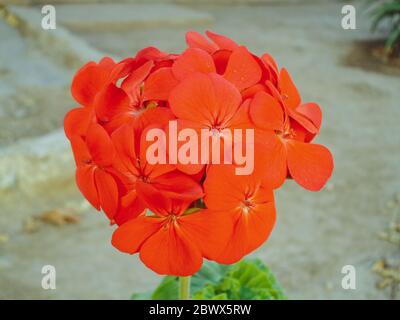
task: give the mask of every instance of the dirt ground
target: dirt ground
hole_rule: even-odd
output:
[[[197,6],[192,8],[210,13],[214,18],[214,23],[208,27],[217,32],[226,34],[258,53],[267,51],[276,57],[279,64],[287,67],[302,93],[303,99],[317,101],[323,107],[324,121],[320,136],[315,140],[330,147],[335,159],[335,170],[332,178],[325,189],[318,193],[307,192],[290,181],[275,194],[278,214],[277,224],[268,242],[253,254],[269,265],[281,283],[290,299],[387,299],[400,297],[395,288],[378,289],[376,284],[381,280],[371,269],[376,261],[384,259],[395,265],[400,263],[400,247],[379,238],[400,209],[400,191],[400,131],[398,125],[400,117],[400,82],[398,76],[372,72],[343,64],[354,42],[369,37],[367,18],[358,12],[357,30],[343,30],[340,23],[342,3],[333,2],[324,4],[241,6]],[[88,207],[78,193],[72,180],[68,183],[41,187],[30,194],[9,193],[1,196],[0,233],[7,234],[9,239],[0,245],[0,298],[50,298],[127,299],[132,292],[150,290],[161,280],[141,264],[137,256],[122,255],[111,247],[110,238],[113,228],[108,226],[104,217]],[[184,34],[187,28],[179,27],[137,29],[116,33],[81,32],[76,34],[101,51],[122,56],[132,55],[143,46],[155,45],[164,50],[178,51],[183,48]],[[23,232],[24,221],[29,217],[54,208],[60,208],[77,214],[81,218],[80,223],[58,227],[44,224],[34,233]],[[42,265],[53,264],[57,269],[57,289],[45,291],[40,286]],[[342,269],[346,265],[354,265],[356,272],[356,290],[346,290],[341,287]],[[53,108],[65,108],[62,101]]]
[[[51,63],[47,57],[37,50],[34,50],[30,41],[22,38],[15,29],[9,26],[0,18],[0,37],[1,41],[0,62],[0,147],[14,142],[21,138],[41,135],[51,131],[61,126],[64,114],[75,105],[71,99],[67,85],[72,72]]]

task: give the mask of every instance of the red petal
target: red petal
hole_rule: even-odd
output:
[[[246,128],[250,129],[254,129],[254,127],[250,119],[249,113],[250,107],[250,99],[247,99],[242,103],[237,111],[234,116],[230,120],[228,125],[230,129],[240,128],[242,129],[246,129]]]
[[[154,186],[152,184],[148,183],[138,180],[136,184],[137,195],[140,200],[154,213],[159,216],[166,216],[171,213],[167,210],[171,208],[171,199],[169,198]]]
[[[318,191],[323,187],[331,175],[334,167],[333,158],[329,150],[324,146],[316,144],[310,144],[291,140],[286,143],[287,147],[288,166],[290,174],[296,182],[306,189],[313,191]]]
[[[287,108],[289,116],[293,119],[303,127],[309,132],[312,134],[316,134],[318,131],[318,130],[311,120],[309,119],[305,116],[297,111],[297,109],[293,109]]]
[[[218,50],[218,46],[207,39],[204,36],[197,32],[187,32],[186,35],[186,41],[187,45],[191,48],[197,48],[202,49],[210,53],[212,53],[217,50]]]
[[[81,136],[77,135],[73,135],[70,140],[72,149],[73,152],[76,165],[79,166],[83,164],[88,164],[91,162],[92,158],[90,154],[86,144],[84,140]]]
[[[276,100],[283,104],[283,100],[281,95],[280,93],[273,83],[269,80],[268,79],[265,83],[265,84],[267,88],[267,92],[273,96]]]
[[[274,141],[273,145],[272,150],[270,145],[264,148],[265,155],[263,159],[265,159],[262,164],[258,165],[261,167],[262,165],[263,177],[263,184],[273,189],[279,188],[285,181],[287,176],[287,152],[285,146],[278,137],[274,136]],[[255,157],[257,158],[257,154]]]
[[[147,216],[140,216],[135,219],[131,220],[117,228],[114,232],[112,236],[112,245],[121,251],[131,254],[138,252],[144,241],[145,241],[158,230],[162,227],[161,221],[160,219],[145,217]]]
[[[277,100],[270,95],[264,92],[258,92],[255,96],[251,103],[250,110],[250,116],[255,125],[263,129],[273,130],[277,130],[282,131],[283,129],[284,117],[284,113],[282,107]]]
[[[247,213],[243,213],[239,212],[234,214],[234,223],[235,223],[232,235],[222,253],[215,261],[219,263],[228,264],[234,263],[240,260],[244,256],[250,253],[262,245],[268,238],[275,224],[276,216],[274,201],[269,199],[269,201],[256,206]],[[269,193],[269,191],[265,190],[261,192]]]
[[[136,91],[138,87],[146,78],[149,74],[154,65],[153,61],[148,61],[140,67],[132,72],[126,79],[122,82],[121,87],[130,97],[134,96]]]
[[[318,104],[311,102],[307,102],[309,103],[301,104],[296,110],[297,112],[303,115],[312,121],[312,122],[317,129],[319,131],[322,121],[322,112]]]
[[[76,101],[82,105],[87,106],[91,105],[97,93],[109,80],[110,73],[115,64],[110,58],[106,57],[97,64],[94,62],[90,62],[77,71],[73,79],[71,87],[71,92]]]
[[[223,77],[235,85],[240,91],[249,87],[256,84],[261,78],[262,72],[260,67],[257,62],[244,46],[240,46],[232,52],[225,73]]]
[[[189,175],[195,175],[200,174],[200,173],[205,167],[205,165],[203,164],[182,164],[178,162],[177,167],[178,170]]]
[[[121,61],[115,65],[110,74],[110,81],[113,83],[117,82],[118,80],[127,76],[132,70],[136,63],[134,59],[132,58],[126,58]]]
[[[171,109],[176,116],[181,119],[197,122],[203,125],[214,125],[218,123],[222,123],[232,117],[238,108],[241,101],[241,96],[237,89],[231,84],[219,76],[212,74],[206,75],[198,73],[187,78],[176,87],[171,94],[169,101]]]
[[[95,62],[91,61],[78,70],[74,77],[72,81],[71,88],[71,93],[75,100],[80,104],[84,106],[90,106],[96,95],[101,84],[101,80],[98,81],[96,69],[98,68]]]
[[[116,115],[120,113],[129,111],[129,107],[130,101],[128,96],[125,91],[111,83],[98,93],[94,102],[96,114],[99,119],[104,122],[110,121]]]
[[[184,150],[180,148],[185,145],[189,139],[192,141],[197,141],[197,146],[201,146],[200,128],[201,126],[197,123],[190,121],[183,120],[177,119],[176,122],[177,123],[176,132],[170,131],[172,127],[165,125],[165,130],[167,137],[167,141],[172,141],[172,143],[168,143],[168,158],[170,162],[177,163],[176,168],[180,171],[190,175],[197,174],[204,168],[204,164],[202,164],[201,159],[201,153],[196,148],[197,154],[197,159],[191,163],[182,163],[180,158],[178,154],[179,150]],[[181,141],[177,139],[179,132],[183,132],[187,129],[194,129],[193,134],[187,136],[185,141]]]
[[[205,195],[204,200],[208,209],[218,211],[229,211],[240,206],[241,202],[245,200],[248,185],[257,178],[252,176],[236,175],[235,172],[235,167],[232,165],[223,165],[210,165],[208,168],[206,179],[204,183]]]
[[[249,98],[253,98],[258,92],[266,92],[267,88],[263,84],[259,83],[257,84],[252,86],[248,88],[243,90],[241,93],[244,100]]]
[[[158,48],[149,46],[143,49],[138,52],[135,57],[138,63],[142,63],[147,61],[150,60],[158,60],[167,58],[170,54],[160,51]]]
[[[118,211],[114,217],[115,222],[119,225],[121,225],[126,222],[139,216],[146,208],[144,203],[140,199],[137,195],[136,190],[131,190],[128,194],[121,198],[121,202],[120,207]]]
[[[233,51],[234,50],[238,47],[238,44],[229,38],[225,36],[215,33],[214,33],[210,31],[206,31],[206,34],[219,48],[220,49]]]
[[[140,257],[144,264],[158,274],[181,276],[188,276],[197,272],[200,268],[202,264],[202,255],[200,250],[190,236],[180,228],[171,224],[160,229],[145,241],[140,250]]]
[[[251,176],[261,179],[265,186],[269,186],[270,189],[274,189],[280,187],[284,182],[287,176],[287,167],[286,150],[280,139],[277,136],[274,131],[268,130],[260,130],[256,129],[254,132],[254,145],[249,144],[246,140],[242,148],[243,152],[247,157],[247,162],[251,161],[251,152],[253,152],[254,166]],[[237,167],[243,167],[243,164],[237,164]],[[247,164],[248,172],[251,168]]]
[[[260,180],[256,175],[242,176],[235,175],[234,168],[231,166],[221,165],[219,166],[211,165],[208,171],[205,186],[206,195],[204,199],[208,209],[217,211],[224,214],[228,214],[233,221],[233,231],[229,240],[221,255],[214,260],[220,263],[232,263],[237,261],[258,247],[266,240],[272,229],[275,221],[275,211],[273,194],[271,189],[261,184]],[[245,204],[250,201],[250,206]]]
[[[160,107],[162,106],[159,107],[146,109],[141,118],[144,127],[141,127],[142,129],[152,124],[157,126],[162,127],[166,125],[172,120],[176,119],[170,108],[166,107]]]
[[[190,48],[184,51],[181,56],[176,60],[172,68],[173,74],[177,79],[182,80],[193,73],[198,72],[207,74],[208,73],[215,72],[214,62],[211,56],[205,51],[201,49],[194,48]]]
[[[147,183],[140,181],[137,182],[136,187],[139,197],[151,208],[156,212],[160,213],[161,208],[167,207],[166,206],[164,199],[175,199],[188,202],[189,203],[202,197],[203,195],[203,191],[201,185],[191,177],[177,171],[165,174],[152,180],[151,183]]]
[[[161,126],[155,125],[148,126],[142,131],[140,139],[140,152],[139,156],[141,169],[143,167],[143,174],[153,179],[165,173],[175,170],[176,166],[168,163],[167,158],[167,142],[165,133]],[[149,147],[156,143],[157,145],[157,152],[165,155],[165,163],[151,163],[151,161],[148,161],[148,158]],[[157,141],[147,141],[147,135],[149,131],[154,130],[152,129],[160,130],[165,140],[161,136],[160,140],[159,138],[154,139]],[[150,152],[149,155],[153,156]]]
[[[270,80],[274,83],[276,83],[278,79],[278,67],[274,59],[270,54],[266,53],[264,53],[261,58],[261,59],[267,67],[271,75],[271,79]]]
[[[78,167],[76,171],[76,182],[79,189],[84,196],[92,205],[94,207],[98,210],[100,209],[100,201],[98,195],[94,176],[95,168],[90,165],[84,165]]]
[[[213,58],[215,67],[218,74],[222,75],[225,73],[228,62],[230,57],[232,53],[232,51],[228,50],[219,50],[215,52],[214,52],[212,56]]]
[[[135,136],[133,128],[131,125],[125,125],[114,131],[111,138],[115,148],[117,156],[115,163],[119,170],[127,170],[131,173],[135,173],[139,174],[136,164],[137,158],[135,148],[135,143],[139,143],[138,139]],[[121,164],[122,168],[118,165]]]
[[[277,73],[278,73],[278,67],[276,62],[272,56],[268,53],[264,53],[261,58],[262,58],[263,61]]]
[[[92,124],[89,129],[87,133],[86,142],[89,151],[95,163],[101,166],[108,166],[112,164],[114,157],[115,152],[113,144],[108,134],[103,127],[97,124]]]
[[[161,68],[151,74],[145,82],[143,100],[168,100],[170,94],[173,89],[179,83],[175,78],[172,73],[171,68]]]
[[[280,73],[279,76],[278,87],[282,96],[283,96],[283,100],[286,106],[293,109],[298,107],[301,101],[301,99],[300,95],[289,74],[285,68],[282,68]]]
[[[90,123],[93,121],[94,115],[92,108],[83,108],[79,107],[81,108],[76,108],[69,111],[66,115],[64,119],[64,130],[67,137],[69,140],[74,135],[78,135],[83,137],[85,136]]]
[[[179,224],[182,229],[193,238],[205,258],[213,260],[220,256],[230,239],[233,229],[233,221],[231,215],[225,212],[219,212],[207,210],[201,210],[191,214],[181,216],[179,219]]]
[[[103,170],[99,169],[95,171],[95,181],[98,192],[101,207],[106,214],[111,220],[115,215],[117,210],[118,204],[118,188],[116,183],[113,177],[108,173]]]
[[[169,197],[177,199],[188,200],[194,201],[200,198],[204,195],[203,190],[200,184],[195,180],[193,178],[178,171],[174,171],[162,175],[153,180],[153,184],[156,188],[160,190]]]
[[[144,111],[134,124],[135,129],[139,131],[143,131],[147,127],[150,125],[156,126],[161,128],[168,124],[169,121],[176,119],[174,115],[170,109],[166,107],[156,107],[154,108],[149,108]]]

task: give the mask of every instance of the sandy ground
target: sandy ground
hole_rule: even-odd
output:
[[[63,116],[74,104],[70,97],[68,86],[71,71],[63,69],[49,62],[47,57],[42,52],[33,49],[32,44],[20,37],[17,31],[9,26],[0,18],[0,37],[1,41],[0,62],[0,147],[14,142],[20,138],[38,136],[54,130],[62,125]]]
[[[319,5],[194,7],[214,15],[215,22],[210,29],[229,35],[258,53],[268,51],[276,57],[280,65],[285,65],[292,74],[305,100],[314,100],[320,103],[324,112],[324,124],[317,142],[328,145],[335,157],[335,172],[327,187],[319,193],[306,192],[290,181],[276,193],[278,220],[270,240],[253,254],[267,263],[275,273],[291,299],[381,299],[396,298],[396,291],[376,289],[379,278],[370,270],[375,261],[384,258],[396,263],[400,260],[399,248],[379,238],[379,233],[387,227],[397,207],[392,198],[400,193],[400,172],[398,168],[400,157],[400,133],[398,128],[400,92],[399,77],[376,73],[347,66],[342,63],[351,50],[353,41],[368,37],[366,18],[359,13],[355,32],[341,29],[341,4],[332,3]],[[0,298],[128,298],[133,291],[150,290],[160,278],[144,268],[136,256],[132,257],[118,253],[110,245],[111,228],[107,226],[105,218],[86,207],[72,183],[35,190],[32,195],[14,194],[4,195],[1,200],[0,231],[9,235],[9,241],[0,246]],[[123,33],[78,33],[91,44],[106,52],[128,56],[145,45],[156,45],[165,50],[177,51],[183,47],[184,28],[138,29]],[[80,224],[62,227],[44,226],[31,235],[22,231],[23,221],[28,217],[56,207],[67,208],[77,212],[82,218]],[[57,289],[52,291],[41,290],[41,266],[51,264],[57,267]],[[349,264],[356,268],[356,290],[345,290],[341,287],[342,267]]]

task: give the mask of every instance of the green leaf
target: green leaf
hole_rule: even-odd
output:
[[[156,289],[151,296],[152,301],[153,300],[177,300],[178,298],[179,286],[178,277],[172,276],[166,276],[160,284]]]
[[[134,300],[178,300],[178,294],[179,286],[178,277],[170,276],[165,276],[162,281],[158,286],[153,293],[149,292],[141,293],[136,293],[132,294],[131,299]]]
[[[232,265],[222,265],[209,261],[205,261],[199,272],[192,277],[191,282],[191,295],[193,299],[222,300],[267,300],[284,299],[286,298],[281,287],[267,266],[266,266],[258,259],[252,260],[248,259]],[[132,295],[132,299],[174,300],[178,298],[179,281],[178,277],[170,276],[166,276],[155,290],[153,294],[136,294]]]
[[[387,37],[385,46],[388,52],[390,52],[400,45],[400,0],[389,0],[387,1],[382,1],[377,3],[376,1],[368,1],[372,11],[371,15],[373,19],[371,26],[371,30],[375,31],[382,22],[387,21],[387,24],[389,32]]]
[[[384,20],[386,19],[400,14],[400,3],[395,3],[391,4],[384,4],[373,12],[372,15],[375,17],[372,24],[371,28],[372,30],[376,30],[377,26]]]
[[[202,267],[199,272],[194,275],[191,280],[191,291],[196,292],[202,289],[209,284],[213,284],[219,282],[224,276],[228,270],[229,266],[220,264],[206,260],[205,260]]]
[[[398,26],[397,29],[392,30],[385,44],[386,47],[390,49],[393,47],[394,47],[395,43],[400,42],[400,26]]]
[[[151,300],[151,293],[135,293],[131,295],[131,300]]]

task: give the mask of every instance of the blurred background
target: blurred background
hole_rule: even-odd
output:
[[[251,255],[263,260],[275,274],[291,299],[398,299],[400,279],[400,64],[395,47],[383,44],[398,16],[378,25],[378,31],[371,33],[372,14],[366,11],[366,1],[281,0],[147,1],[0,0],[0,299],[128,299],[133,292],[149,291],[159,283],[160,277],[145,268],[137,257],[119,253],[109,244],[112,231],[103,215],[93,210],[79,193],[74,182],[74,166],[71,151],[62,130],[63,117],[67,111],[75,106],[69,88],[72,75],[85,62],[107,55],[117,59],[133,55],[144,46],[156,46],[165,51],[178,52],[183,49],[185,32],[191,30],[203,32],[207,29],[227,35],[256,53],[270,52],[291,73],[305,101],[316,101],[322,106],[324,115],[323,127],[316,141],[327,145],[333,152],[336,166],[332,179],[320,193],[307,192],[290,181],[275,194],[278,213],[277,224],[268,242]],[[54,265],[57,272],[57,290],[43,290],[41,286],[43,265]],[[43,5],[54,4],[56,11],[56,30],[46,30],[41,27]],[[342,286],[342,267],[350,264],[356,269],[356,289],[345,290]],[[356,29],[344,29],[342,9],[346,3],[356,8]]]

